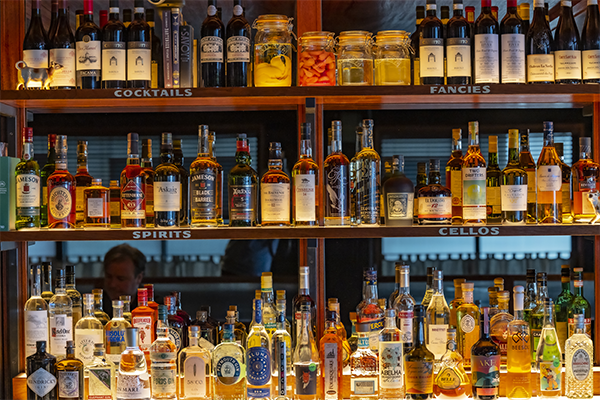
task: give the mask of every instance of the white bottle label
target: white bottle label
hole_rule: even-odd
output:
[[[419,51],[420,55],[420,74],[421,78],[428,77],[444,77],[444,52],[443,39],[425,38],[420,38],[420,47]]]
[[[294,177],[295,203],[295,221],[316,221],[316,205],[315,174],[299,174]]]
[[[469,38],[449,38],[447,41],[446,51],[447,53],[446,57],[447,61],[447,77],[471,77],[471,44]]]
[[[25,345],[26,357],[36,353],[36,341],[44,341],[48,342],[48,313],[46,309],[42,311],[25,311]]]
[[[555,60],[555,80],[561,80],[565,79],[574,80],[581,80],[582,76],[581,66],[582,68],[581,51],[577,50],[558,50],[554,52]]]
[[[238,62],[250,62],[250,39],[245,36],[233,36],[227,39],[227,63]]]
[[[101,69],[101,41],[90,40],[89,35],[85,35],[82,41],[76,42],[76,71],[89,70],[87,71],[96,70],[96,73],[92,75],[88,74],[83,76],[96,76]]]
[[[448,197],[418,197],[418,218],[452,218],[452,198]]]
[[[152,391],[152,395],[157,397],[159,397],[155,395],[164,394],[176,394],[176,369],[157,367],[153,364],[151,370],[152,376],[151,385]]]
[[[400,322],[399,327],[402,332],[402,336],[401,341],[404,343],[412,343],[413,321],[413,316],[414,312],[412,311],[400,311],[398,317]]]
[[[377,377],[361,377],[357,378],[351,378],[351,390],[353,395],[377,395],[378,391],[378,381]]]
[[[562,185],[562,177],[561,170],[560,166],[554,165],[548,165],[544,166],[540,166],[537,170],[537,184],[538,192],[543,191],[561,191]]]
[[[125,81],[127,72],[126,65],[127,54],[125,42],[102,42],[102,81]]]
[[[154,200],[154,211],[159,212],[167,212],[180,211],[181,207],[181,182],[159,182],[155,181],[153,186]]]
[[[527,78],[528,82],[554,82],[554,54],[534,54],[527,56]]]
[[[114,369],[106,367],[102,367],[98,368],[89,368],[89,389],[88,400],[112,400],[113,376]]]
[[[323,389],[326,396],[333,396],[338,395],[339,386],[338,377],[338,351],[337,344],[333,343],[325,343],[324,346],[324,372],[323,370],[324,385]]]
[[[78,398],[80,389],[80,382],[79,371],[58,371],[58,394],[59,398]]]
[[[96,330],[92,329],[75,329],[75,358],[80,360],[86,365],[87,365],[94,361],[94,347],[96,343],[103,343],[103,330],[99,329]]]
[[[427,348],[434,354],[436,359],[440,359],[445,352],[446,348],[447,333],[448,325],[428,325],[428,339]]]
[[[73,327],[72,318],[64,314],[57,314],[49,318],[50,326],[50,353],[58,357],[66,354],[66,341],[73,340],[72,331]]]
[[[217,36],[206,36],[201,38],[200,44],[201,58],[201,63],[213,63],[218,62],[222,63],[224,58],[223,55],[223,51],[224,43],[222,38]]]
[[[41,398],[48,394],[56,386],[57,382],[56,377],[49,372],[43,368],[40,368],[27,377],[27,385],[29,389],[30,389]]]
[[[105,217],[104,212],[104,199],[100,198],[88,198],[87,201],[87,217]]]
[[[403,385],[403,343],[399,342],[385,342],[379,341],[379,383],[381,388],[390,389],[400,389]]]
[[[151,317],[139,316],[132,318],[132,326],[138,329],[138,337],[139,341],[138,344],[140,349],[145,352],[148,352],[152,343],[152,333],[153,326]]]
[[[147,372],[137,375],[122,374],[118,371],[117,376],[117,387],[116,396],[118,400],[137,400],[141,399],[146,400],[150,400],[151,395],[149,377]]]
[[[128,42],[127,57],[127,80],[132,81],[130,80],[151,81],[151,42],[138,42]]]
[[[502,211],[527,211],[527,195],[528,197],[527,185],[502,185],[500,189],[501,189],[501,201]]]
[[[586,50],[582,51],[582,74],[584,80],[593,79],[600,79],[600,49],[593,50]]]
[[[589,353],[585,349],[581,348],[576,350],[573,354],[571,361],[571,370],[575,379],[578,381],[583,381],[587,379],[592,370],[592,359]]]
[[[199,357],[195,356],[187,357],[184,363],[184,374],[179,378],[183,380],[184,392],[186,397],[202,397],[206,396],[207,379],[205,362]]]
[[[462,317],[460,321],[460,327],[461,331],[465,333],[469,333],[473,331],[475,327],[476,323],[474,317],[468,314]]]
[[[75,70],[75,49],[70,48],[68,49],[50,49],[50,66],[54,67],[52,81],[50,87],[76,87]]]
[[[502,44],[501,48],[502,50],[502,83],[526,83],[525,50],[525,34],[504,34],[501,36]]]
[[[27,67],[32,68],[48,68],[48,60],[49,54],[48,50],[23,50],[23,60],[27,65]],[[38,83],[38,87],[41,87],[41,83]]]
[[[486,83],[499,83],[499,51],[498,34],[476,34],[474,39],[475,53],[475,84]]]
[[[22,207],[40,207],[40,177],[34,174],[22,174],[16,176],[16,204],[17,208]]]
[[[290,183],[265,183],[261,185],[261,209],[262,221],[277,222],[275,221],[289,222],[290,218]]]

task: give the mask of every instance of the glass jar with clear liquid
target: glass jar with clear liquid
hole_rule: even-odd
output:
[[[338,50],[338,61],[337,59],[339,86],[368,86],[373,84],[373,66],[372,43],[372,33],[364,31],[346,31],[340,33],[338,39],[339,43]]]
[[[293,27],[292,18],[282,15],[269,15],[260,15],[253,23],[253,28],[257,30],[254,40],[254,86],[259,87],[289,87],[292,83],[292,65],[293,49],[291,41],[293,33],[292,32]]]
[[[379,31],[376,37],[375,54],[374,66],[375,64],[375,85],[411,85],[411,59],[413,52],[409,36],[405,31],[390,30],[388,31]]]

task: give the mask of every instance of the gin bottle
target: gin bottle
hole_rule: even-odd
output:
[[[55,284],[56,282],[55,294],[51,299],[48,306],[49,312],[49,326],[51,334],[50,337],[50,352],[58,358],[64,358],[67,341],[73,340],[72,307],[72,302],[65,289],[65,273],[64,269],[55,269]]]
[[[552,299],[546,298],[544,302],[544,319],[543,328],[536,353],[536,364],[539,372],[540,384],[540,397],[559,397],[561,393],[562,383],[562,355],[557,335],[554,324],[554,305]]]
[[[184,348],[179,352],[178,359],[179,383],[179,399],[190,399],[205,400],[212,399],[211,370],[211,352],[198,345],[199,337],[199,326],[191,326],[188,328],[189,338],[189,346]]]
[[[447,330],[449,326],[449,309],[443,293],[443,271],[437,270],[433,272],[433,293],[431,301],[426,311],[427,327],[427,348],[435,355],[436,363],[436,367],[446,350]]]
[[[85,370],[85,374],[88,378],[88,400],[99,400],[112,399],[116,393],[115,364],[106,360],[105,356],[104,345],[101,343],[95,343],[93,354],[94,357],[91,363],[89,363]]]
[[[117,381],[116,400],[128,400],[133,398],[137,400],[150,400],[150,383],[145,356],[143,351],[138,346],[138,329],[134,328],[127,328],[125,337],[126,345],[126,350],[122,353],[117,374]]]
[[[75,343],[71,340],[66,341],[66,357],[56,363],[57,380],[58,390],[58,400],[84,400],[84,366],[83,362],[75,357]]]
[[[397,322],[397,326],[399,326],[402,333],[401,340],[403,344],[403,353],[405,354],[412,348],[413,340],[413,322],[415,301],[410,293],[409,280],[410,266],[402,263],[396,263],[396,268],[400,267],[400,281],[399,292],[393,304],[389,305],[396,310]]]
[[[112,300],[113,313],[113,317],[104,327],[106,350],[105,358],[118,367],[121,353],[126,349],[125,337],[126,329],[131,327],[131,324],[123,317],[123,301],[119,300]]]
[[[514,294],[514,319],[507,325],[507,361],[507,386],[506,391],[508,399],[526,399],[531,398],[532,394],[531,385],[531,366],[530,357],[531,337],[528,323],[523,320],[524,316],[523,312],[524,290],[523,286],[517,286],[513,288]]]
[[[75,357],[80,360],[86,365],[90,364],[94,359],[94,345],[97,343],[103,343],[103,327],[101,322],[94,316],[93,309],[93,294],[84,294],[84,317],[78,321],[75,327]]]
[[[292,382],[292,342],[291,337],[285,326],[285,300],[277,300],[278,313],[277,322],[277,330],[272,334],[271,347],[271,354],[272,364],[271,377],[273,398],[280,400],[289,400],[293,397]]]
[[[247,355],[249,368],[247,372],[247,398],[250,400],[264,398],[269,398],[271,394],[270,388],[271,380],[271,345],[269,336],[262,322],[262,299],[254,299],[254,316],[255,324],[252,328],[247,340]]]
[[[177,399],[177,394],[176,382],[177,378],[177,346],[168,338],[168,327],[161,326],[157,328],[157,338],[150,348],[150,352],[152,384],[152,399]]]
[[[404,364],[402,336],[402,332],[396,327],[396,313],[395,309],[391,308],[386,310],[385,315],[385,327],[380,331],[379,338],[379,399],[397,400],[404,399]]]
[[[356,196],[358,217],[361,225],[369,225],[374,226],[379,225],[380,207],[380,192],[381,188],[380,179],[381,160],[379,154],[374,150],[373,137],[373,120],[368,119],[363,121],[363,147],[356,157]]]
[[[245,349],[234,341],[234,324],[225,324],[223,330],[223,342],[216,346],[212,353],[212,363],[213,371],[212,376],[214,380],[214,400],[246,399],[247,392],[246,371],[246,353]]]
[[[40,285],[41,279],[41,267],[38,265],[30,268],[31,290],[31,296],[27,301],[24,308],[25,320],[25,355],[28,357],[36,353],[36,341],[42,341],[47,342],[49,338],[48,319],[48,305],[41,295]]]
[[[463,362],[463,358],[457,350],[456,335],[456,329],[452,328],[447,330],[447,348],[446,352],[442,357],[440,364],[440,370],[435,379],[434,390],[437,397],[448,397],[452,398],[465,397],[469,383],[469,379],[464,369]]]
[[[26,363],[27,381],[27,398],[33,400],[55,400],[57,395],[56,362],[56,357],[46,352],[46,340],[36,341],[36,352],[27,357]]]
[[[565,342],[565,379],[565,394],[567,398],[576,399],[593,398],[593,362],[594,346],[593,342],[585,332],[584,325],[585,318],[583,314],[577,314],[574,316],[575,326],[575,333]]]

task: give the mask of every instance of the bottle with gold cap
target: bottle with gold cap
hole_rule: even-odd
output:
[[[486,220],[486,163],[481,151],[479,144],[479,125],[478,121],[471,121],[469,124],[469,132],[470,142],[467,154],[464,158],[462,169],[463,206],[462,208],[464,224],[485,224]]]
[[[452,129],[452,151],[451,156],[446,165],[446,186],[452,191],[452,220],[453,224],[458,224],[462,223],[462,167],[463,163],[462,142],[462,129]]]
[[[509,149],[507,166],[502,170],[501,179],[501,198],[502,220],[503,224],[524,224],[527,218],[528,174],[521,165],[519,159],[519,131],[512,128],[509,132]]]
[[[494,285],[500,292],[504,290],[504,278],[498,277],[494,279]]]
[[[461,284],[464,303],[457,309],[457,322],[458,350],[463,355],[465,366],[471,366],[471,349],[475,343],[479,340],[480,334],[480,310],[474,303],[473,295],[474,283],[470,282],[466,282]]]
[[[455,292],[455,298],[449,303],[450,317],[450,326],[457,328],[457,321],[456,316],[458,307],[464,302],[462,293],[462,289],[461,284],[467,281],[463,278],[457,278],[453,280]]]
[[[498,164],[498,136],[493,135],[488,138],[489,149],[488,147],[488,164],[486,174],[486,194],[487,216],[487,224],[498,224],[502,222],[501,201],[501,193],[500,184],[502,173]]]

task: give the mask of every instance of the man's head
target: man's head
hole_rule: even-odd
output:
[[[137,294],[137,290],[144,276],[146,259],[143,253],[127,244],[121,244],[110,249],[106,254],[104,258],[104,270],[105,274],[104,283],[104,288],[106,292],[111,300],[118,300],[120,295],[131,295],[134,299]]]

